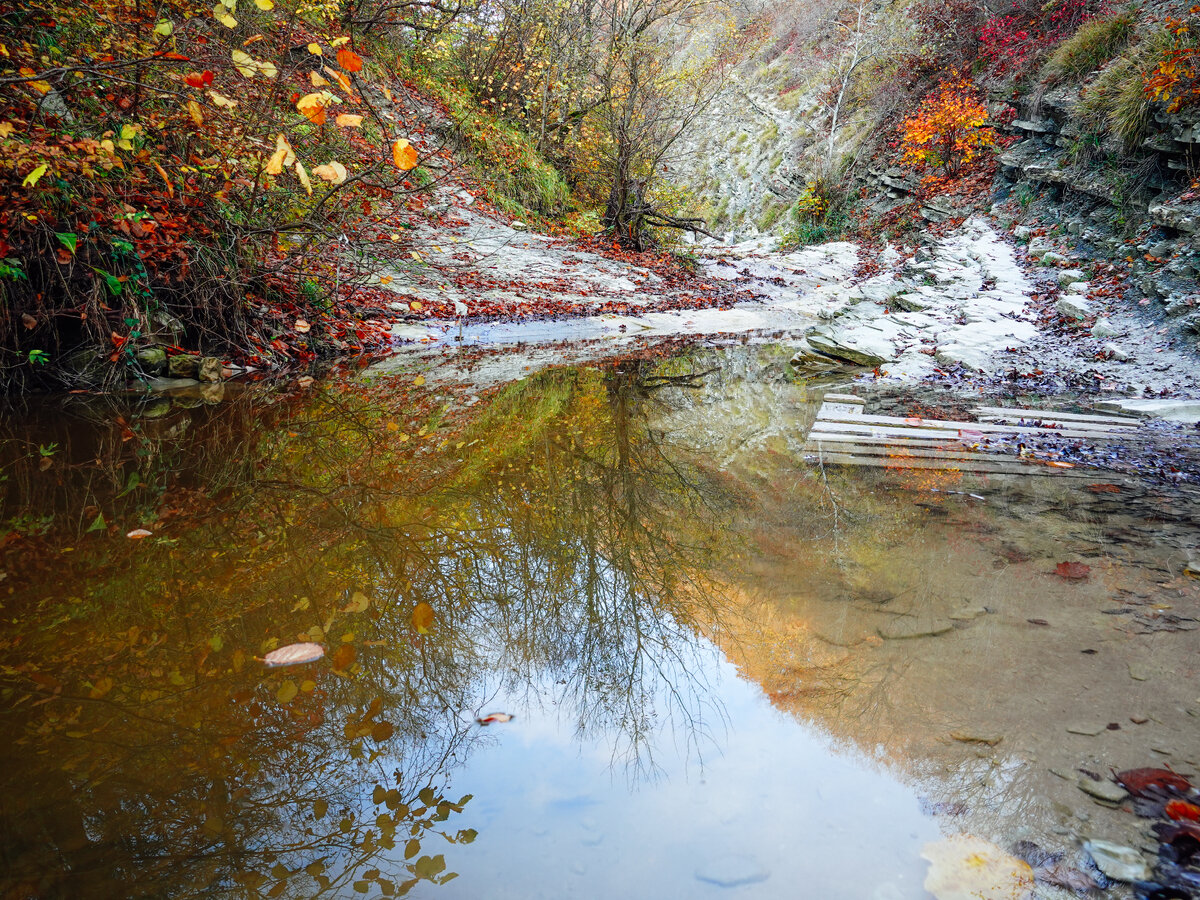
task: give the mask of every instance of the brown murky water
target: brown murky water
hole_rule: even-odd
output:
[[[179,396],[142,403],[77,397],[3,415],[0,708],[6,738],[0,777],[0,897],[733,897],[925,898],[923,845],[967,831],[1006,846],[1023,839],[1072,854],[1092,837],[1154,849],[1146,821],[1083,793],[1090,772],[1167,763],[1187,773],[1200,765],[1200,677],[1196,657],[1200,593],[1184,569],[1200,539],[1189,492],[1142,483],[810,468],[798,452],[821,389],[792,379],[783,349],[746,348],[552,370],[481,393],[406,376]],[[269,671],[254,658],[298,639],[325,645],[323,660]],[[1086,578],[1060,578],[1059,562],[1084,563]],[[516,718],[484,727],[475,718],[494,711]],[[420,629],[419,603],[433,608],[433,627]]]

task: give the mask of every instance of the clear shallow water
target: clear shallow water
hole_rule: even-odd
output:
[[[1181,570],[1198,543],[1190,495],[1128,482],[1094,491],[1078,479],[969,479],[956,474],[811,469],[798,452],[821,390],[790,378],[784,348],[743,348],[543,372],[480,394],[467,366],[360,381],[190,395],[139,403],[75,399],[5,416],[0,715],[9,740],[0,769],[0,874],[6,897],[116,896],[771,897],[923,897],[924,843],[963,830],[1006,844],[1020,837],[1072,852],[1085,837],[1138,842],[1139,820],[1093,803],[1076,787],[1077,770],[1171,763],[1186,771],[1199,757],[1200,688],[1194,661],[1197,590]],[[319,640],[330,652],[317,664],[268,672],[253,657],[295,640]],[[1086,563],[1089,578],[1070,582],[1052,574],[1064,559]],[[421,634],[412,614],[422,602],[434,610],[434,626]],[[476,714],[515,713],[514,721],[480,728]]]

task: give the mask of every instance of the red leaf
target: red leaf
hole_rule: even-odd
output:
[[[1090,572],[1090,567],[1085,564],[1077,562],[1060,562],[1056,567],[1055,574],[1063,578],[1073,580],[1083,579],[1087,578]]]

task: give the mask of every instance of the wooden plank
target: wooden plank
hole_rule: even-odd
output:
[[[959,471],[965,475],[982,474],[1002,474],[1028,476],[1046,476],[1095,478],[1097,470],[1062,469],[1040,465],[1030,465],[1016,460],[1006,461],[983,460],[976,465],[966,466],[961,461],[930,459],[902,459],[846,453],[822,453],[808,455],[807,460],[815,464],[861,466],[898,470],[928,470]]]
[[[821,407],[818,413],[818,418],[824,417],[837,418],[857,418],[862,416],[864,408],[862,405],[831,403],[826,401]]]
[[[1042,428],[1035,426],[1002,425],[991,423],[971,423],[942,420],[865,415],[845,416],[835,412],[828,415],[818,415],[818,423],[832,424],[867,425],[956,434],[963,431],[1002,434],[1034,434],[1072,438],[1085,438],[1098,439],[1124,437],[1128,432],[1108,426],[1096,426],[1092,425],[1067,428]]]
[[[1100,428],[1091,424],[1085,424],[1069,420],[1060,420],[1048,417],[1038,417],[1034,420],[1045,426],[1066,429],[1074,429],[1085,428],[1090,430]],[[1137,433],[1138,429],[1120,425],[1105,425],[1102,431],[1096,432],[1116,435]],[[980,415],[979,422],[987,424],[998,424],[1002,422],[1011,423],[1021,417],[1013,416],[994,416]]]
[[[914,435],[910,436],[899,436],[869,433],[863,430],[849,431],[829,431],[815,427],[809,433],[807,438],[810,442],[817,440],[834,443],[855,443],[876,444],[884,446],[908,446],[933,449],[941,448],[950,449],[961,449],[969,446],[975,441],[951,437]]]
[[[962,450],[958,451],[947,451],[925,448],[901,448],[871,445],[808,443],[802,448],[805,453],[824,455],[850,455],[880,457],[886,459],[944,460],[961,462],[964,470],[974,468],[976,463],[1002,462],[1019,464],[1032,468],[1049,468],[1059,472],[1075,470],[1085,471],[1093,475],[1104,470],[1072,463],[1069,467],[1054,466],[1049,460],[1033,457],[1019,457],[1011,455]]]
[[[980,416],[1034,419],[1046,419],[1056,421],[1075,421],[1083,423],[1122,425],[1132,427],[1140,427],[1142,423],[1140,419],[1122,416],[1088,414],[1043,410],[979,406],[972,410]]]
[[[851,394],[835,393],[826,393],[823,398],[823,402],[828,403],[851,404],[862,406],[866,403],[865,399]]]
[[[1006,431],[983,431],[967,428],[961,429],[900,427],[866,424],[849,421],[830,422],[818,420],[810,430],[810,434],[837,434],[869,436],[876,439],[924,439],[938,441],[956,441],[973,443],[982,440],[994,440],[1004,438],[1024,438],[1032,439],[1052,436],[1088,442],[1100,442],[1122,438],[1124,442],[1132,444],[1145,442],[1146,437],[1103,434],[1078,434],[1073,432],[1024,430]]]
[[[810,441],[803,446],[803,451],[809,453],[831,453],[891,457],[901,459],[935,459],[984,461],[988,460],[1022,462],[1019,457],[1008,455],[966,450],[943,450],[938,448],[916,447],[899,447],[892,445],[842,443],[838,442]]]

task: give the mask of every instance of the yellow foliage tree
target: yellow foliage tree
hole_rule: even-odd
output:
[[[943,83],[937,91],[926,98],[917,112],[905,119],[901,126],[903,157],[907,164],[939,168],[949,175],[957,174],[963,166],[971,163],[981,152],[995,145],[995,131],[985,125],[989,114],[966,78],[956,77]]]

